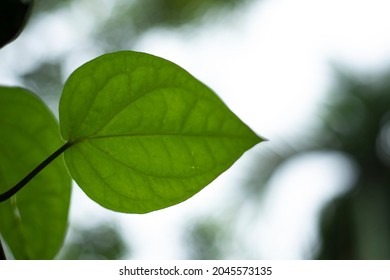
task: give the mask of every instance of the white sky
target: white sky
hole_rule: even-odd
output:
[[[318,109],[332,81],[329,61],[340,62],[358,71],[368,73],[385,69],[390,61],[390,18],[388,14],[390,2],[382,0],[263,0],[249,7],[234,18],[189,34],[182,34],[161,30],[152,31],[142,37],[136,48],[168,59],[180,65],[213,89],[239,117],[259,134],[273,141],[287,141],[292,138],[297,139],[316,122]],[[339,156],[311,154],[295,160],[282,168],[272,182],[256,228],[247,238],[249,247],[255,248],[255,253],[263,258],[282,259],[304,258],[316,239],[314,222],[320,206],[346,184],[351,173],[346,159]],[[188,201],[173,207],[145,215],[123,215],[108,211],[88,200],[76,186],[73,200],[70,223],[92,223],[101,217],[119,220],[129,238],[138,240],[134,257],[144,259],[172,259],[184,257],[177,239],[181,227],[198,214],[206,214],[221,209],[220,202],[232,196],[252,158],[267,145],[263,144],[254,148],[211,185]],[[71,10],[47,16],[30,29],[30,34],[23,35],[12,45],[0,51],[0,83],[5,84],[14,84],[18,82],[11,73],[30,68],[39,57],[49,54],[65,59],[67,75],[84,62],[95,57],[98,53],[87,39],[95,18],[81,19],[78,9],[84,7],[88,1],[80,1]],[[99,10],[99,16],[104,16],[104,10]],[[28,50],[19,51],[28,45]]]

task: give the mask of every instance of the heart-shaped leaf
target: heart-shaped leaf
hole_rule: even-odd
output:
[[[142,53],[124,51],[104,55],[89,62],[77,69],[66,82],[60,103],[60,125],[63,138],[69,141],[71,146],[65,153],[66,164],[74,179],[89,197],[105,207],[117,211],[132,213],[144,213],[170,206],[186,200],[207,185],[227,169],[247,150],[262,140],[235,115],[227,107],[211,90],[177,65],[161,58]]]
[[[71,189],[71,181],[62,158],[57,158],[34,178],[21,190],[9,199],[0,203],[0,232],[16,259],[50,259],[54,257],[62,245],[66,230]],[[58,123],[43,102],[33,94],[21,88],[0,87],[0,193],[7,191],[56,150],[64,144],[59,134]]]

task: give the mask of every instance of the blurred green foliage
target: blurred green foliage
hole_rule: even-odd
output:
[[[379,77],[367,79],[360,77],[355,77],[341,73],[340,86],[334,99],[328,110],[328,115],[324,120],[324,128],[322,134],[328,136],[323,138],[322,146],[347,154],[352,159],[357,168],[356,180],[350,191],[332,202],[324,211],[321,224],[322,246],[317,258],[326,259],[390,259],[390,174],[389,170],[390,158],[390,85],[389,74]]]
[[[198,221],[192,221],[184,235],[184,241],[187,246],[187,258],[197,260],[213,260],[222,259],[226,257],[224,250],[229,246],[226,246],[226,241],[230,239],[230,231],[226,229],[226,224],[222,223],[218,220],[206,218]]]
[[[70,4],[72,1],[76,1],[74,0],[49,0],[51,1],[43,0],[35,0],[34,10],[33,13],[34,13],[33,17],[41,15],[43,13],[47,13],[55,11],[57,9],[63,8]]]
[[[211,17],[213,14],[222,12],[225,13],[238,7],[249,0],[189,0],[185,1],[179,0],[146,0],[142,1],[136,1],[132,9],[135,25],[139,27],[140,30],[146,30],[152,27],[161,25],[171,27],[178,27],[186,24],[195,23],[199,23],[206,15]]]
[[[92,19],[96,23],[89,40],[93,41],[93,45],[100,49],[100,54],[118,50],[131,49],[138,38],[153,28],[161,28],[176,29],[184,26],[188,27],[187,32],[207,21],[212,24],[212,20],[216,19],[228,21],[229,14],[238,12],[244,8],[246,4],[254,0],[217,0],[213,1],[203,0],[190,0],[186,1],[176,0],[112,0],[109,5],[100,0],[92,5],[87,0],[85,6],[77,4],[76,0],[36,0],[31,18],[31,24],[43,16],[59,11],[76,10],[81,15],[85,12],[85,18]],[[35,67],[20,74],[23,84],[39,93],[46,101],[58,101],[63,82],[62,77],[65,62],[48,57],[41,57]],[[93,5],[112,6],[107,11],[105,16],[101,17],[102,7],[93,9]]]
[[[227,20],[227,17],[231,12],[239,10],[247,3],[254,0],[216,0],[212,1],[206,0],[189,0],[185,1],[179,0],[157,0],[129,1],[118,1],[111,15],[106,22],[101,23],[101,27],[96,30],[95,37],[98,44],[102,46],[105,51],[110,51],[116,49],[125,49],[130,47],[138,37],[153,28],[174,28],[189,27],[193,28],[202,24],[207,20],[211,20],[217,18]]]
[[[355,179],[348,192],[332,200],[325,208],[320,219],[320,248],[312,257],[322,259],[390,259],[390,136],[390,83],[389,74],[373,77],[367,77],[356,75],[344,70],[336,70],[338,81],[323,108],[322,121],[318,130],[312,131],[306,136],[311,140],[299,144],[291,143],[283,145],[273,143],[268,151],[268,160],[264,160],[263,153],[257,164],[259,171],[253,173],[249,186],[261,192],[282,164],[295,157],[312,151],[331,152],[338,152],[348,157],[351,161],[356,170]],[[253,196],[250,190],[248,197]],[[258,172],[266,168],[266,172]]]
[[[39,95],[49,102],[49,103],[55,101],[59,100],[63,83],[61,75],[62,74],[61,65],[59,61],[44,61],[35,68],[22,74],[21,77],[26,87],[30,89],[35,92],[39,92]]]
[[[130,256],[131,250],[125,242],[116,225],[111,223],[99,223],[89,227],[85,226],[76,226],[70,228],[69,240],[65,244],[59,256],[60,259],[73,260],[109,260],[122,259]]]

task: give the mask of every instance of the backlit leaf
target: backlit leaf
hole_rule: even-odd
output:
[[[60,104],[60,125],[63,138],[73,144],[65,153],[66,164],[74,179],[89,197],[105,207],[117,211],[133,213],[144,213],[170,206],[185,200],[199,191],[232,165],[244,152],[262,140],[237,117],[224,104],[211,90],[177,65],[158,57],[142,53],[123,51],[102,56],[87,63],[76,70],[66,82]]]
[[[9,199],[0,203],[0,232],[16,259],[50,259],[54,257],[62,245],[67,226],[68,209],[70,201],[71,182],[62,158],[56,159],[15,195]],[[60,137],[58,125],[51,113],[38,97],[27,91],[20,88],[0,87],[0,192],[5,192],[17,183],[40,163],[61,146],[63,142]]]

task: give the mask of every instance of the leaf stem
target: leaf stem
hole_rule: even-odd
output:
[[[72,146],[72,142],[67,142],[47,158],[28,174],[18,183],[13,187],[7,191],[1,194],[0,195],[0,202],[2,202],[8,199],[18,192],[21,189],[31,180],[43,169],[50,163],[60,155],[67,149]]]

